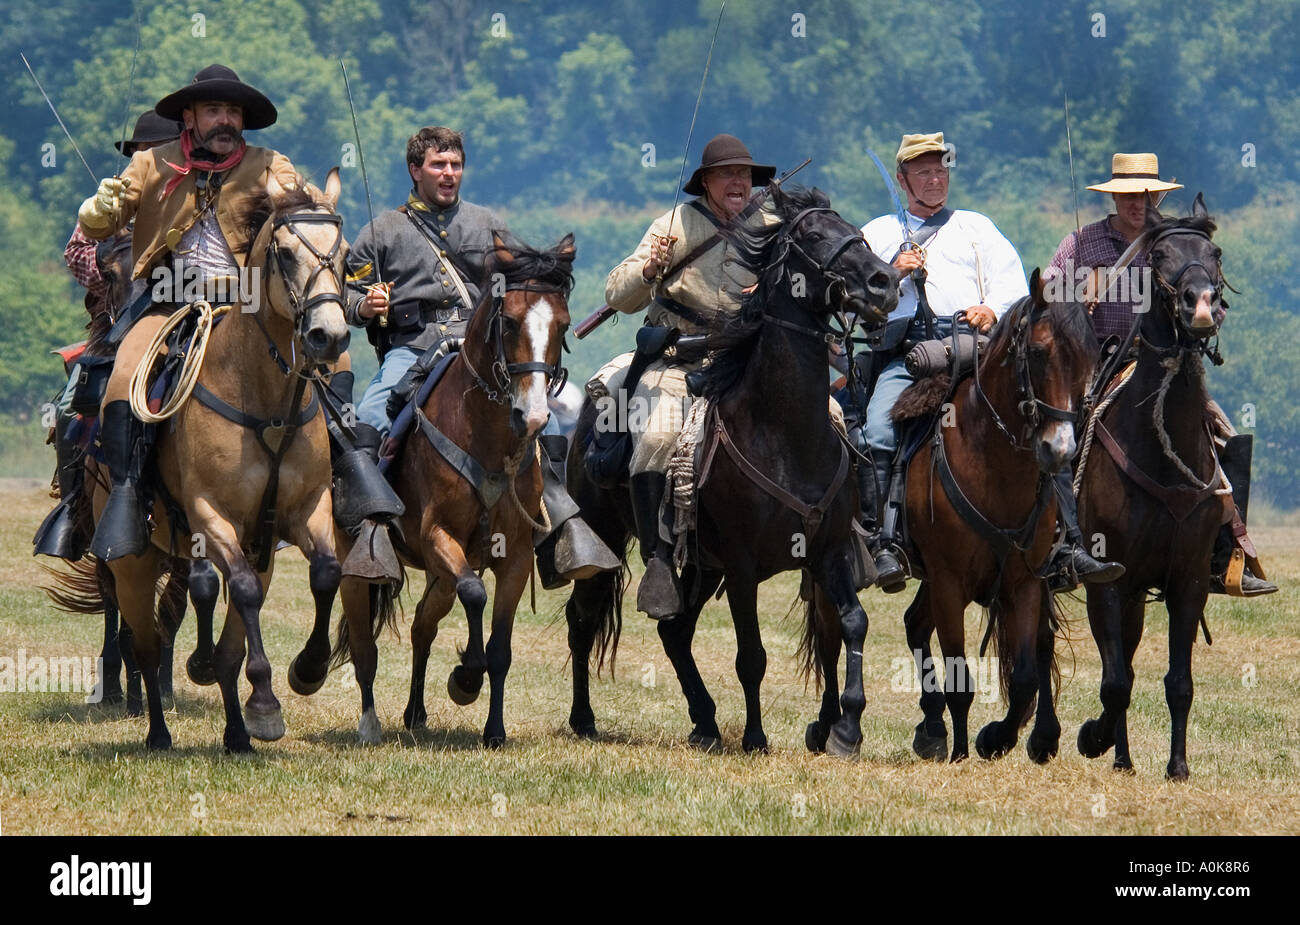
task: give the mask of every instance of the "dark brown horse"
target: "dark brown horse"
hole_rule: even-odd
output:
[[[967,718],[981,672],[972,671],[965,652],[964,609],[974,600],[988,608],[989,636],[994,640],[1006,716],[982,728],[975,745],[980,757],[997,758],[1013,749],[1037,699],[1037,719],[1026,744],[1030,758],[1041,764],[1057,753],[1060,729],[1054,708],[1056,613],[1042,573],[1052,547],[1057,511],[1051,480],[1076,454],[1074,424],[1100,352],[1083,306],[1073,302],[1045,303],[1036,270],[1031,279],[1031,293],[1007,310],[994,329],[972,377],[960,382],[929,436],[908,463],[907,528],[914,571],[924,570],[922,585],[904,617],[909,650],[917,665],[924,718],[916,728],[913,747],[920,757],[942,760],[948,756],[945,704],[953,720],[952,762],[969,757]],[[930,649],[930,635],[937,630],[947,675],[940,685]]]
[[[1134,677],[1133,657],[1142,635],[1148,588],[1163,594],[1169,617],[1169,668],[1164,683],[1172,728],[1167,778],[1187,779],[1186,730],[1193,693],[1190,656],[1209,590],[1211,553],[1218,530],[1232,517],[1232,500],[1214,452],[1202,357],[1209,349],[1208,339],[1217,332],[1223,282],[1219,248],[1211,241],[1215,226],[1198,194],[1191,218],[1164,219],[1150,207],[1140,247],[1148,248],[1154,288],[1151,309],[1141,316],[1137,339],[1137,364],[1129,379],[1101,414],[1084,470],[1080,493],[1080,521],[1085,535],[1104,537],[1109,555],[1126,566],[1126,575],[1114,584],[1087,586],[1087,608],[1090,625],[1102,659],[1101,716],[1082,725],[1077,746],[1086,757],[1098,757],[1114,745],[1114,768],[1132,770],[1126,720]]]
[[[808,747],[848,758],[859,753],[863,707],[862,648],[868,620],[856,596],[858,552],[851,527],[859,504],[848,451],[832,423],[827,400],[827,343],[838,338],[828,322],[836,317],[850,330],[849,315],[878,325],[897,302],[897,273],[869,250],[859,232],[830,209],[829,202],[818,190],[778,190],[772,199],[781,222],[747,242],[747,263],[760,272],[757,287],[744,301],[739,315],[716,336],[717,350],[699,388],[713,403],[697,458],[697,526],[681,581],[687,596],[685,611],[657,626],[686,698],[693,727],[688,741],[709,750],[722,744],[714,707],[691,653],[691,642],[700,610],[723,579],[737,637],[736,669],[746,697],[746,723],[741,746],[747,751],[767,750],[758,694],[766,666],[757,610],[757,585],[773,575],[796,569],[807,571],[822,606],[806,611],[809,637],[829,640],[816,659],[826,683],[819,717],[807,730]],[[567,607],[575,692],[569,725],[582,737],[597,735],[588,693],[590,653],[594,645],[602,659],[616,650],[624,575],[608,573],[577,582]],[[634,531],[626,488],[603,490],[590,481],[581,460],[598,416],[590,400],[584,408],[570,455],[569,487],[585,518],[612,550],[625,550]],[[841,635],[848,642],[843,697],[838,696],[837,673]]]
[[[426,724],[424,693],[428,657],[441,620],[458,599],[465,610],[470,638],[446,684],[452,700],[463,706],[477,700],[486,670],[490,681],[490,707],[482,738],[489,748],[504,745],[504,683],[511,661],[511,639],[515,612],[533,568],[533,531],[541,515],[542,478],[536,440],[549,415],[547,394],[562,384],[561,348],[571,320],[566,299],[573,286],[574,237],[570,234],[547,252],[496,239],[481,290],[484,294],[467,328],[464,344],[416,416],[417,423],[397,453],[389,473],[406,511],[400,522],[405,541],[395,545],[404,562],[424,570],[427,584],[411,629],[413,661],[409,701],[402,717],[407,730]],[[334,651],[335,664],[351,659],[361,692],[360,740],[368,745],[380,742],[382,729],[374,707],[373,684],[377,663],[376,634],[393,616],[392,590],[348,577],[342,583],[343,614]],[[490,640],[484,645],[482,620],[489,596],[479,573],[490,568],[496,577]],[[324,665],[305,665],[310,676],[323,676]],[[309,643],[300,659],[317,650]]]

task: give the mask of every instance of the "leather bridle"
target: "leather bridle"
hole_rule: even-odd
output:
[[[557,396],[567,382],[568,370],[561,364],[553,365],[538,361],[510,363],[507,359],[504,342],[503,297],[497,294],[492,301],[485,339],[494,354],[487,380],[479,374],[462,350],[462,357],[476,385],[495,403],[505,405],[510,401],[509,390],[515,377],[533,373],[542,373],[548,378],[548,392]],[[535,280],[522,283],[506,285],[505,292],[519,291],[566,296],[567,292],[563,286],[539,284]],[[562,340],[561,348],[568,351],[567,343]]]

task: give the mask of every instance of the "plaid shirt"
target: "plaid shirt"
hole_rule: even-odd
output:
[[[64,250],[65,263],[78,283],[87,289],[88,294],[96,300],[102,299],[106,291],[107,285],[99,269],[96,257],[97,242],[85,236],[78,223]]]
[[[1068,284],[1078,281],[1078,269],[1109,268],[1116,263],[1130,243],[1112,227],[1109,217],[1083,227],[1080,231],[1070,234],[1061,242],[1044,275],[1045,280],[1064,273]],[[1134,288],[1130,292],[1130,298],[1113,301],[1097,300],[1091,315],[1097,338],[1102,339],[1112,334],[1124,336],[1131,327],[1135,308],[1142,305],[1138,290]],[[1146,252],[1139,252],[1130,264],[1133,271],[1129,278],[1136,285],[1138,280],[1148,280],[1150,275],[1141,272],[1148,266]],[[1089,291],[1094,291],[1099,284],[1095,283]]]

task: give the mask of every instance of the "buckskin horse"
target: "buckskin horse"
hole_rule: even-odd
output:
[[[865,704],[862,683],[862,648],[868,621],[855,593],[859,554],[851,523],[858,509],[856,480],[849,477],[850,455],[830,419],[827,397],[827,346],[852,331],[848,315],[878,325],[897,302],[897,273],[870,251],[860,233],[835,213],[820,190],[777,190],[772,199],[781,223],[745,237],[746,263],[759,269],[759,281],[735,318],[710,338],[715,351],[697,390],[713,402],[695,459],[699,476],[696,529],[681,581],[687,597],[683,613],[658,623],[658,632],[684,692],[693,726],[687,741],[709,751],[722,745],[713,704],[690,650],[699,611],[723,579],[737,637],[736,669],[746,697],[745,751],[767,751],[758,694],[766,666],[757,610],[757,587],[766,578],[793,569],[807,570],[820,606],[807,610],[808,635],[835,641],[818,663],[826,680],[819,719],[808,728],[808,744],[845,758],[861,750],[860,716]],[[597,735],[589,697],[589,660],[595,646],[599,664],[616,656],[625,575],[614,571],[576,582],[566,608],[575,688],[569,726],[582,738]],[[602,489],[589,479],[581,455],[593,436],[598,411],[590,399],[584,406],[569,458],[568,485],[586,521],[611,549],[625,551],[635,530],[626,488]],[[848,642],[844,696],[837,695],[837,669],[840,635]],[[844,326],[837,334],[828,323],[834,317]]]
[[[1150,309],[1137,318],[1137,364],[1120,392],[1103,397],[1095,430],[1095,443],[1084,463],[1080,491],[1080,520],[1085,535],[1104,536],[1109,554],[1128,569],[1119,582],[1087,587],[1087,617],[1102,660],[1101,715],[1082,724],[1077,742],[1080,753],[1093,759],[1115,746],[1114,768],[1132,771],[1126,720],[1134,677],[1133,658],[1142,635],[1148,588],[1163,595],[1169,618],[1169,669],[1164,681],[1171,722],[1171,749],[1165,775],[1174,781],[1187,779],[1186,730],[1193,694],[1191,656],[1198,625],[1202,625],[1209,586],[1211,553],[1218,530],[1232,518],[1232,499],[1214,450],[1202,355],[1218,356],[1208,339],[1218,331],[1217,308],[1225,308],[1219,248],[1211,240],[1216,227],[1198,193],[1190,218],[1165,219],[1148,206],[1147,227],[1137,245],[1148,250],[1154,288]]]
[[[143,674],[149,713],[148,748],[165,749],[171,746],[157,681],[161,638],[155,621],[155,577],[174,569],[193,552],[192,537],[203,537],[206,552],[224,576],[231,601],[214,657],[214,669],[225,707],[224,747],[231,752],[251,752],[251,737],[270,742],[284,735],[284,724],[261,634],[260,611],[271,578],[276,540],[284,539],[301,549],[310,562],[310,586],[318,613],[330,611],[341,575],[333,538],[330,459],[325,421],[316,394],[304,394],[312,371],[337,359],[346,345],[348,329],[343,316],[343,238],[340,218],[334,211],[340,189],[337,169],[330,171],[323,197],[304,186],[284,189],[271,178],[266,195],[247,215],[250,242],[244,265],[260,279],[259,304],[246,311],[235,308],[213,326],[197,387],[158,436],[152,544],[143,554],[96,563],[105,600],[116,603],[133,634],[135,655]],[[238,700],[238,676],[248,638],[247,676],[252,686],[245,717]],[[97,516],[107,492],[102,484],[94,497]]]
[[[929,432],[907,464],[906,528],[913,573],[923,581],[904,618],[906,634],[921,684],[920,705],[925,717],[916,727],[912,749],[923,758],[943,760],[948,756],[948,738],[943,716],[945,704],[953,720],[952,762],[969,756],[967,720],[978,673],[971,671],[965,653],[964,609],[976,600],[989,609],[986,639],[994,639],[1002,694],[1007,703],[1006,718],[988,724],[978,734],[975,747],[982,758],[997,758],[1011,751],[1037,700],[1036,721],[1025,746],[1031,759],[1042,764],[1057,753],[1060,730],[1054,707],[1056,610],[1042,573],[1052,548],[1057,509],[1051,478],[1076,455],[1075,425],[1100,352],[1084,307],[1076,302],[1045,302],[1037,270],[1031,276],[1030,291],[1000,318],[981,356],[975,356],[974,374],[958,383]],[[949,393],[949,377],[941,376],[938,389],[923,379],[903,393],[893,412],[897,421],[928,405],[931,411]],[[937,631],[947,671],[941,688],[931,653],[930,636]],[[972,337],[960,334],[961,348],[969,353]]]
[[[510,662],[514,614],[533,569],[533,531],[541,515],[542,479],[536,440],[549,415],[547,394],[564,386],[561,351],[570,320],[567,298],[573,285],[574,238],[569,234],[547,252],[493,235],[496,248],[487,263],[481,298],[467,327],[464,341],[415,415],[415,423],[393,457],[388,474],[406,508],[399,525],[405,539],[394,544],[403,561],[425,571],[426,585],[411,628],[412,678],[403,722],[408,731],[427,723],[424,692],[430,648],[442,619],[458,599],[467,615],[469,641],[447,681],[448,695],[461,706],[478,698],[486,670],[490,683],[490,705],[482,740],[491,749],[505,744],[504,685]],[[360,742],[377,745],[382,734],[373,696],[379,630],[394,619],[393,589],[344,577],[341,594],[343,609],[333,654],[334,666],[351,659],[361,694]],[[489,597],[479,573],[491,568],[496,580],[489,642],[483,642],[483,616]],[[323,665],[304,663],[303,670],[312,677],[323,676]],[[300,660],[320,649],[309,641]]]

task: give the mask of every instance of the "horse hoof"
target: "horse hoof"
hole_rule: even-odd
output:
[[[503,734],[484,735],[484,744],[487,749],[494,750],[502,748],[505,743],[505,735]]]
[[[1115,772],[1133,775],[1136,773],[1131,760],[1127,758],[1122,759],[1116,758],[1112,767]]]
[[[1166,770],[1166,780],[1173,782],[1184,782],[1188,780],[1190,776],[1190,771],[1185,761],[1170,761]]]
[[[760,734],[752,738],[746,737],[742,739],[742,748],[745,753],[750,754],[756,753],[765,755],[769,754],[769,748],[767,739],[765,735]]]
[[[236,735],[228,732],[223,735],[223,743],[225,754],[252,754],[254,750],[249,737],[246,733]]]
[[[465,706],[474,703],[477,699],[482,688],[482,677],[478,677],[478,684],[472,687],[462,686],[457,677],[457,673],[461,667],[456,667],[449,675],[447,683],[448,694],[453,702],[461,706]]]
[[[168,730],[164,728],[158,731],[151,731],[148,735],[146,741],[147,748],[151,751],[163,751],[171,749],[172,745],[172,738]]]
[[[361,717],[358,728],[358,737],[361,745],[381,745],[382,737],[382,729],[375,710],[372,708],[365,711]]]
[[[805,744],[808,751],[815,754],[825,753],[829,730],[823,727],[819,720],[807,724],[805,735]]]
[[[993,760],[1002,758],[1010,749],[994,740],[999,730],[999,724],[995,722],[989,724],[982,728],[976,739],[976,750],[980,757],[986,760]]]
[[[850,740],[843,736],[836,726],[832,726],[829,732],[826,749],[827,753],[835,757],[851,761],[860,761],[861,738]]]
[[[425,710],[422,706],[416,707],[408,706],[403,713],[403,723],[405,728],[409,731],[419,728],[424,728],[427,721],[427,714]]]
[[[125,698],[121,687],[111,689],[106,689],[99,701],[97,705],[114,705],[122,703]]]
[[[1030,759],[1037,764],[1045,764],[1057,755],[1059,746],[1059,739],[1055,738],[1048,741],[1040,742],[1031,734],[1026,743],[1026,750]]]
[[[598,731],[593,719],[576,719],[571,717],[569,721],[570,727],[577,737],[581,739],[595,741],[598,737]]]
[[[125,715],[129,717],[139,717],[144,715],[143,703],[139,700],[128,697],[126,702]]]
[[[1094,718],[1084,722],[1080,728],[1077,741],[1078,750],[1081,755],[1090,759],[1098,757],[1108,750],[1109,744],[1103,742],[1100,733],[1100,722]]]
[[[197,685],[204,686],[212,685],[217,681],[211,658],[207,657],[201,657],[196,651],[186,661],[186,672],[191,681]]]
[[[253,738],[263,741],[275,741],[284,736],[286,730],[281,711],[278,707],[268,711],[260,711],[250,707],[246,709],[245,723],[248,734]]]
[[[693,730],[688,736],[688,744],[695,748],[707,753],[720,753],[722,750],[722,741],[720,736],[716,736],[703,733]]]
[[[288,682],[291,690],[300,695],[309,696],[319,691],[326,681],[328,674],[328,668],[320,675],[319,679],[313,680],[309,674],[305,678],[298,667],[301,654],[291,661],[288,671]]]
[[[915,754],[924,760],[940,762],[946,761],[948,757],[948,744],[947,729],[943,726],[943,736],[930,735],[926,729],[926,722],[922,721],[916,726],[912,747]]]

